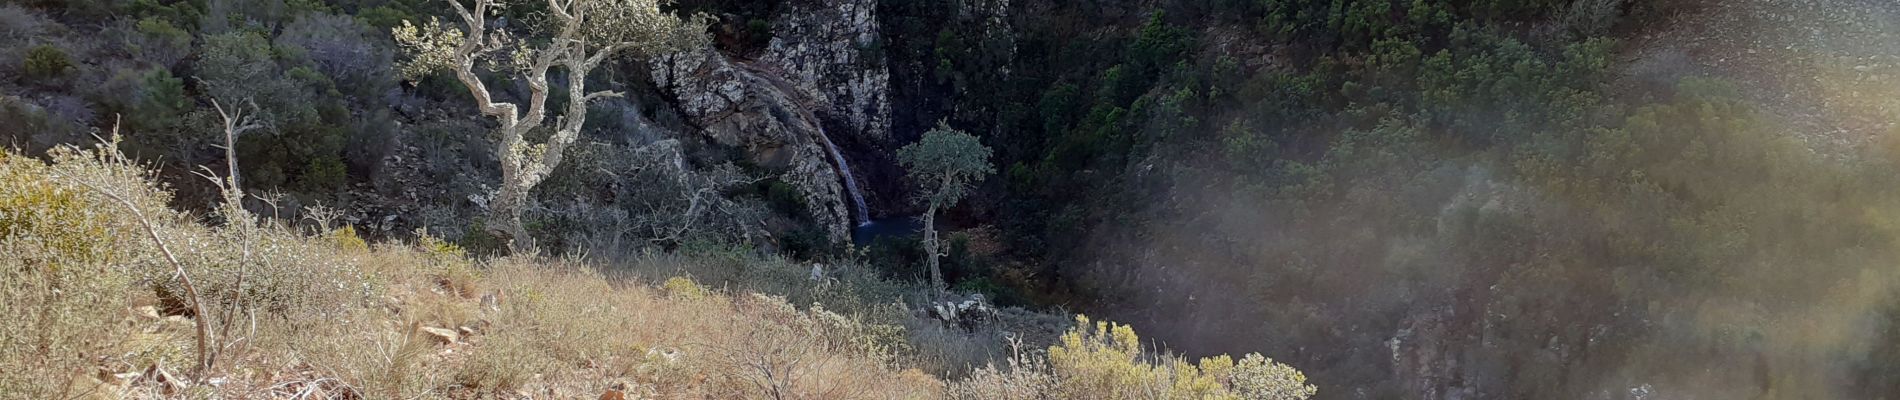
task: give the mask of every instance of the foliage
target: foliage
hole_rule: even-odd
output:
[[[0,5],[0,32],[8,32],[12,37],[0,42],[10,46],[21,44],[24,40],[41,36],[53,27],[57,26],[57,22],[53,21],[38,10],[16,3],[11,3],[4,5]]]
[[[960,381],[951,382],[946,391],[946,398],[961,400],[1033,400],[1054,398],[1058,387],[1057,380],[1048,371],[1045,360],[1032,352],[1024,352],[1019,350],[1007,358],[1005,365],[999,367],[993,363],[972,372],[970,376]]]
[[[126,38],[125,48],[135,58],[163,68],[170,68],[190,54],[192,38],[190,33],[173,25],[170,20],[160,17],[147,17],[136,21],[133,33]]]
[[[1249,353],[1230,367],[1225,355],[1203,360],[1201,366],[1207,374],[1219,377],[1226,377],[1225,382],[1235,395],[1243,399],[1288,400],[1297,400],[1310,398],[1318,391],[1315,386],[1308,384],[1304,374],[1287,365],[1275,362],[1256,353]]]
[[[395,80],[390,68],[393,62],[389,49],[377,45],[372,29],[345,15],[312,13],[303,15],[284,27],[282,32],[274,40],[281,52],[292,48],[339,88],[359,101],[377,100],[382,93],[375,90],[388,87]]]
[[[136,102],[132,103],[127,111],[130,120],[137,123],[128,126],[136,129],[156,131],[179,129],[182,123],[180,119],[192,106],[185,92],[182,78],[175,77],[167,70],[160,68],[138,75],[139,83],[136,93]]]
[[[698,300],[702,299],[708,295],[708,290],[694,281],[690,278],[681,276],[669,278],[663,283],[662,287],[668,295],[677,298],[688,300]]]
[[[288,80],[281,79],[270,42],[256,33],[240,31],[206,37],[203,52],[195,66],[200,70],[198,77],[206,82],[208,95],[224,104],[245,104],[249,102],[258,102],[269,105],[283,104],[270,101],[279,96],[291,96],[299,92],[291,87]],[[293,121],[292,116],[278,115],[292,111],[287,107],[268,107],[262,111],[267,125],[282,125]]]
[[[59,180],[43,162],[9,152],[0,154],[0,233],[1,271],[0,300],[12,305],[0,312],[0,362],[34,370],[69,371],[85,367],[88,357],[113,353],[125,330],[118,325],[120,292],[131,283],[130,276],[122,267],[110,267],[106,263],[134,261],[132,248],[140,247],[138,243],[117,238],[130,236],[130,227],[117,223],[106,210],[110,206],[83,189]],[[54,379],[17,372],[0,378],[0,391],[34,397],[61,397],[84,390],[84,381],[63,376]]]
[[[980,143],[977,138],[940,122],[937,128],[925,133],[919,142],[906,146],[898,151],[897,159],[907,169],[909,179],[922,189],[920,199],[934,208],[954,204],[968,194],[974,181],[994,171],[990,163],[991,151]]]
[[[526,252],[535,250],[534,240],[522,219],[531,190],[562,164],[567,147],[575,141],[585,124],[588,104],[598,99],[623,96],[614,90],[589,92],[585,87],[590,71],[622,53],[652,55],[703,46],[706,16],[684,19],[660,10],[658,1],[621,1],[585,0],[549,4],[548,25],[537,30],[547,37],[524,41],[515,39],[505,26],[488,27],[489,10],[504,7],[496,0],[476,0],[472,9],[457,1],[451,3],[467,31],[445,28],[432,17],[429,23],[419,28],[406,21],[392,33],[411,58],[402,69],[413,79],[429,71],[450,70],[471,94],[477,109],[500,124],[493,150],[500,162],[502,181],[489,200],[489,230],[509,234],[511,251]],[[521,76],[531,93],[526,103],[498,102],[475,70],[479,61],[489,68]],[[567,93],[566,109],[541,143],[530,143],[528,132],[542,128],[549,94],[548,73],[557,65],[570,77],[561,89]]]
[[[973,136],[950,127],[941,120],[937,128],[925,133],[920,141],[899,149],[897,156],[899,163],[908,170],[907,177],[922,190],[919,199],[928,206],[924,219],[924,234],[923,241],[932,287],[943,288],[945,284],[939,264],[940,256],[938,234],[934,226],[937,210],[952,206],[966,195],[974,181],[995,171],[990,163],[991,150],[983,145]]]
[[[8,152],[0,158],[0,249],[6,280],[0,282],[0,298],[18,306],[0,309],[0,362],[29,368],[0,376],[0,391],[61,399],[104,389],[133,397],[294,395],[302,385],[321,385],[326,392],[365,397],[486,396],[526,389],[586,394],[612,388],[660,397],[729,397],[761,394],[761,381],[774,391],[829,398],[931,398],[942,385],[936,378],[898,369],[899,354],[907,353],[904,328],[875,320],[906,315],[900,310],[867,313],[879,298],[825,297],[823,290],[794,292],[802,299],[825,299],[801,310],[783,297],[718,293],[683,280],[702,296],[692,300],[658,293],[643,285],[624,285],[585,265],[517,258],[493,260],[482,274],[465,277],[481,296],[467,295],[435,272],[443,265],[473,265],[459,248],[421,233],[418,245],[357,248],[348,227],[310,238],[265,219],[257,225],[202,226],[164,207],[168,193],[148,180],[149,173],[106,146],[96,150],[58,149],[53,165]],[[146,241],[124,239],[138,219],[105,206],[103,192],[122,197],[149,215],[163,242],[181,249],[193,278],[202,278],[211,312],[181,315],[164,308],[164,299],[139,281],[162,282],[165,278],[150,273],[157,250]],[[179,387],[149,379],[99,383],[93,376],[162,371],[182,380],[178,348],[190,340],[173,320],[212,319],[222,342],[219,369],[204,375],[226,377],[225,385]],[[446,344],[424,335],[422,328],[443,328],[460,333]],[[849,275],[829,287],[857,285],[877,278]],[[756,267],[759,271],[788,269],[773,263]],[[147,315],[139,305],[160,305]],[[754,375],[762,365],[775,375]]]
[[[59,48],[51,45],[42,44],[28,49],[23,62],[23,71],[26,77],[50,83],[68,73],[74,66],[73,62],[65,52]]]
[[[353,226],[349,225],[345,225],[328,233],[329,238],[337,247],[346,251],[368,251],[369,247],[366,241],[359,236]]]
[[[952,384],[949,391],[950,398],[989,399],[1248,399],[1303,400],[1315,395],[1316,388],[1306,383],[1305,376],[1298,371],[1255,354],[1247,354],[1238,365],[1225,355],[1202,359],[1195,364],[1175,356],[1144,354],[1140,337],[1128,326],[1105,322],[1092,322],[1087,317],[1076,316],[1076,326],[1062,335],[1059,342],[1046,350],[1046,357],[1019,352],[1011,357],[1006,369],[991,365],[974,373],[970,379]]]
[[[23,99],[12,97],[0,97],[0,119],[5,119],[13,123],[0,126],[0,138],[4,138],[10,145],[31,151],[42,151],[67,140],[71,140],[83,135],[80,128],[70,121],[51,114],[45,109]]]
[[[753,199],[729,194],[758,180],[729,164],[695,166],[677,140],[667,139],[630,148],[589,141],[570,151],[570,157],[542,184],[539,199],[543,204],[569,204],[571,208],[543,213],[546,223],[566,225],[541,236],[556,239],[546,242],[570,247],[585,244],[611,247],[615,243],[668,248],[694,241],[745,243],[759,241],[768,235],[757,225],[767,212],[764,205]],[[565,233],[568,237],[557,236],[556,232]]]

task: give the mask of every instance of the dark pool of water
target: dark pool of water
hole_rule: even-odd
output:
[[[895,216],[879,219],[874,219],[853,229],[852,236],[853,243],[862,246],[867,246],[878,239],[887,237],[900,238],[919,234],[923,227],[921,219],[917,216]]]

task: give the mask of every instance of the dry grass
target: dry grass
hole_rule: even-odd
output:
[[[0,162],[0,270],[6,273],[0,292],[0,360],[10,371],[0,375],[0,393],[26,398],[219,397],[296,398],[591,398],[613,390],[633,398],[887,398],[930,397],[942,384],[926,374],[895,368],[890,338],[902,335],[823,308],[808,310],[687,281],[672,284],[696,289],[691,295],[674,295],[620,275],[609,277],[579,262],[509,258],[477,263],[453,245],[424,236],[417,243],[368,246],[346,229],[309,236],[275,222],[205,226],[165,207],[166,191],[149,183],[145,170],[107,147],[91,150],[66,149],[53,165],[7,153]],[[203,293],[203,314],[193,312],[152,242],[133,234],[141,222],[151,222]],[[209,321],[212,369],[195,375],[193,320]],[[85,189],[96,185],[132,202],[148,218],[142,221]],[[801,298],[823,298],[822,292],[806,291]],[[231,214],[220,221],[248,221]]]
[[[472,261],[463,249],[421,233],[415,243],[366,244],[349,229],[321,227],[312,234],[226,206],[211,227],[165,207],[168,193],[148,180],[147,171],[108,147],[59,150],[53,164],[0,152],[0,305],[0,398],[202,398],[389,399],[438,398],[893,399],[957,398],[1047,398],[1060,394],[1077,395],[1072,363],[1022,363],[1012,370],[982,369],[966,382],[948,386],[940,376],[958,377],[1005,355],[1002,338],[1050,336],[1046,315],[1007,310],[991,328],[968,331],[921,319],[908,311],[925,290],[886,281],[864,266],[833,265],[821,279],[811,279],[809,266],[733,248],[703,247],[678,253],[638,253],[553,260],[519,257]],[[1191,365],[1148,366],[1130,356],[1132,340],[1100,341],[1073,331],[1051,354],[1085,354],[1098,371],[1134,371],[1145,376],[1198,369]],[[177,296],[185,276],[194,280],[199,296]],[[1201,372],[1197,382],[1240,376],[1226,372]],[[161,255],[159,241],[179,255],[176,266]],[[148,224],[158,241],[137,234]]]

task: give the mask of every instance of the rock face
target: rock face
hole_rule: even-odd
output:
[[[794,0],[784,4],[785,10],[775,18],[773,26],[775,34],[758,63],[766,68],[782,71],[782,75],[800,95],[814,100],[816,113],[833,123],[834,135],[854,135],[859,141],[882,147],[890,143],[890,75],[882,53],[874,0]],[[851,132],[839,132],[837,128],[848,128]]]
[[[654,61],[652,74],[658,87],[676,97],[676,106],[689,121],[719,143],[743,148],[756,165],[783,172],[780,178],[800,192],[814,221],[827,229],[829,238],[834,242],[846,240],[852,223],[837,170],[825,145],[819,120],[809,111],[810,103],[790,83],[756,66],[736,63],[713,49],[663,57]]]
[[[660,88],[675,96],[682,114],[719,143],[742,147],[755,164],[783,171],[782,178],[802,194],[815,221],[826,227],[832,242],[846,241],[855,219],[867,219],[862,195],[847,189],[840,171],[849,171],[848,160],[830,140],[841,140],[875,148],[890,148],[891,103],[890,76],[881,50],[875,0],[796,0],[785,3],[782,12],[774,18],[774,36],[758,60],[742,63],[711,49],[663,58],[654,63],[653,78]]]

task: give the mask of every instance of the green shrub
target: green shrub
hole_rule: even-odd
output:
[[[428,274],[438,286],[459,296],[470,297],[478,295],[477,283],[481,276],[468,257],[468,252],[460,246],[429,235],[425,230],[418,230],[417,246],[431,261],[428,270]]]
[[[796,188],[781,180],[773,179],[766,182],[765,197],[772,210],[785,215],[806,215],[807,206],[805,198]]]
[[[327,236],[333,244],[339,248],[347,251],[360,252],[368,251],[369,249],[367,242],[359,236],[353,226],[346,225],[329,232]]]
[[[348,178],[347,167],[340,158],[319,156],[310,159],[302,176],[301,182],[311,193],[329,193],[341,189]]]
[[[1057,344],[1047,349],[1046,359],[1018,351],[1004,368],[991,365],[972,373],[971,378],[949,385],[950,397],[977,399],[1234,399],[1305,400],[1317,392],[1299,371],[1256,354],[1247,354],[1238,364],[1225,355],[1202,359],[1196,364],[1176,356],[1144,354],[1140,337],[1128,326],[1105,322],[1093,322],[1085,316],[1076,316],[1076,326],[1061,336]]]
[[[1225,355],[1202,361],[1201,366],[1208,374],[1224,378],[1230,389],[1242,399],[1274,400],[1296,400],[1309,398],[1317,393],[1317,388],[1307,383],[1305,374],[1289,366],[1275,362],[1258,354],[1249,353],[1241,361],[1227,369],[1230,362]]]
[[[184,87],[184,79],[173,76],[166,68],[153,68],[147,71],[121,70],[108,85],[114,89],[127,88],[136,94],[127,99],[123,92],[97,93],[91,95],[112,110],[123,110],[123,128],[141,134],[131,139],[142,144],[163,146],[171,143],[151,143],[162,133],[202,138],[212,136],[209,132],[186,132],[194,127],[185,126],[186,113],[192,110],[193,105]],[[164,138],[175,141],[180,139],[168,137]]]
[[[78,371],[90,366],[92,358],[117,354],[117,342],[124,335],[122,294],[131,284],[126,269],[108,263],[133,263],[126,249],[138,247],[138,243],[120,241],[139,237],[113,219],[122,212],[118,205],[107,203],[84,188],[58,177],[40,160],[0,151],[0,305],[0,344],[0,365],[10,365],[11,372],[0,375],[0,393],[27,398],[67,398],[79,393],[85,380],[69,375],[51,377],[26,371]]]
[[[294,125],[306,119],[313,119],[310,97],[297,81],[287,78],[280,72],[275,58],[276,52],[269,41],[259,34],[243,31],[234,31],[205,37],[194,65],[204,93],[228,107],[256,106],[251,112],[266,126]]]
[[[489,231],[480,219],[470,220],[467,226],[462,229],[462,233],[456,243],[476,255],[492,255],[504,253],[507,249],[508,238]]]
[[[662,286],[668,296],[679,299],[694,300],[698,300],[702,299],[709,294],[709,290],[688,277],[679,276],[667,279]]]
[[[813,259],[828,253],[832,247],[827,232],[821,227],[813,225],[804,225],[797,228],[791,229],[781,233],[779,243],[783,252],[791,257],[801,259]]]
[[[43,45],[30,48],[24,59],[23,71],[26,77],[38,80],[49,80],[65,76],[74,65],[68,55],[62,50],[51,45]],[[38,82],[43,84],[47,84],[52,82]]]
[[[29,154],[37,154],[58,144],[85,137],[81,127],[68,120],[51,115],[43,108],[17,97],[0,96],[0,121],[8,121],[0,126],[0,139],[7,143],[20,146],[22,152]]]
[[[148,19],[155,18],[166,20],[170,26],[174,22],[181,29],[189,31],[197,28],[196,23],[202,18],[203,14],[198,7],[205,2],[189,1],[133,0],[127,8],[130,15],[143,17]]]
[[[54,181],[42,163],[29,157],[0,152],[0,239],[10,242],[9,249],[26,250],[15,254],[14,260],[52,270],[99,260],[104,254],[100,238],[110,237],[104,216],[77,188]]]
[[[134,35],[127,39],[126,50],[136,58],[168,69],[191,52],[192,35],[183,29],[175,26],[167,19],[160,17],[147,17],[136,22]]]
[[[1167,66],[1174,64],[1195,44],[1189,32],[1183,29],[1173,26],[1165,21],[1165,13],[1155,12],[1145,25],[1141,27],[1136,39],[1128,49],[1129,57],[1146,73],[1154,73]]]
[[[400,25],[402,21],[417,19],[414,15],[406,11],[386,5],[361,10],[356,16],[363,24],[377,28],[383,32]]]

